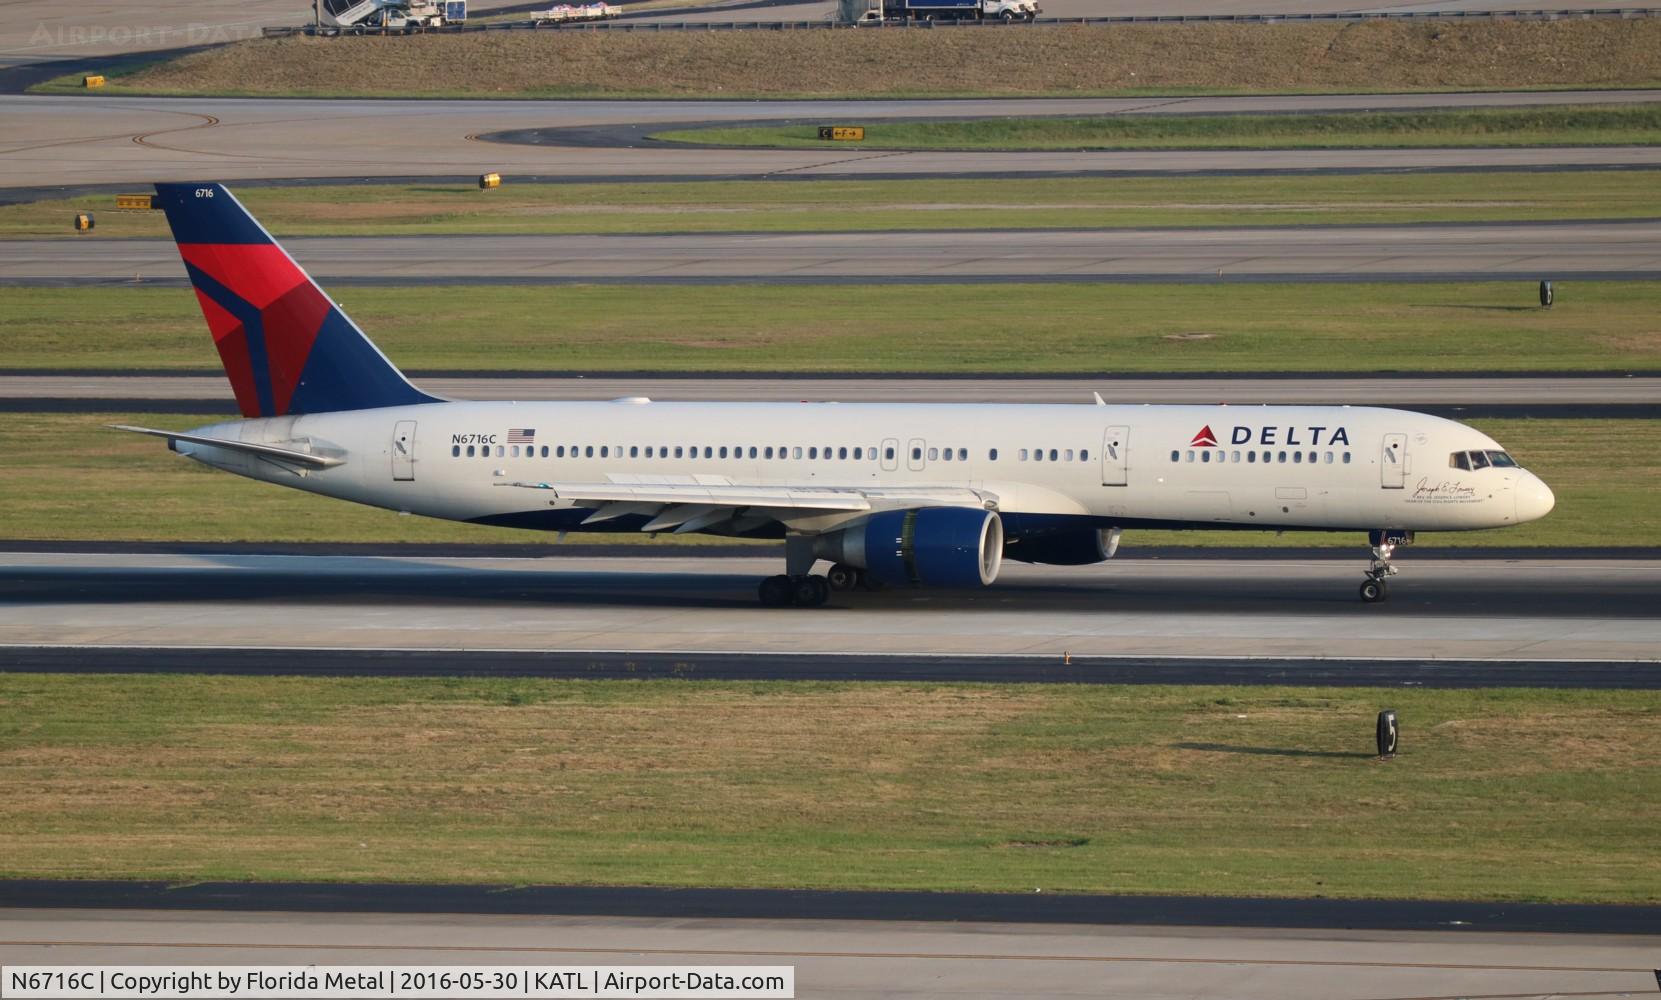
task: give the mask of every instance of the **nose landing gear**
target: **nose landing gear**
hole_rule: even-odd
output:
[[[1387,579],[1397,574],[1399,570],[1390,561],[1397,546],[1411,544],[1413,540],[1413,533],[1404,531],[1376,530],[1369,533],[1369,542],[1371,546],[1371,557],[1365,580],[1360,586],[1359,593],[1363,603],[1378,603],[1388,599]]]

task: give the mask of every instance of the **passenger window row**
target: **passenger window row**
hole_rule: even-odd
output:
[[[1351,464],[1351,452],[1336,453],[1332,451],[1319,452],[1252,450],[1247,451],[1204,448],[1206,449],[1172,450],[1170,454],[1170,462],[1230,463],[1263,464],[1335,464],[1335,454],[1341,454],[1341,464]]]
[[[585,445],[540,446],[452,444],[451,455],[457,458],[573,458],[720,459],[878,461],[879,449],[875,447],[819,446],[760,446],[662,445],[657,446]],[[965,447],[948,447],[913,445],[910,449],[911,461],[948,462],[968,462],[969,450]],[[1023,449],[1019,450],[1019,461],[1091,461],[1088,449]],[[881,448],[883,461],[893,462],[897,459],[896,447]],[[999,449],[989,448],[987,461],[998,461]]]

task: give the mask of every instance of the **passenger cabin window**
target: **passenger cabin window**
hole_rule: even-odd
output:
[[[998,458],[998,449],[994,448],[990,448],[988,454],[988,461],[996,461]]]

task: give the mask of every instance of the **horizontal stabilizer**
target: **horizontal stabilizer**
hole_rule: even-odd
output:
[[[171,449],[177,441],[220,448],[303,465],[316,468],[328,468],[344,464],[344,460],[333,456],[304,452],[272,445],[232,440],[126,425],[107,425],[112,429],[166,438]]]

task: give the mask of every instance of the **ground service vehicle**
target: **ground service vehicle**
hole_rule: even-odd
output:
[[[967,20],[1001,20],[1006,22],[1034,20],[1041,12],[1035,0],[882,0],[880,9],[875,3],[858,18],[858,23]]]
[[[444,26],[447,22],[445,7],[430,0],[320,0],[317,10],[319,27],[331,34],[343,33],[360,34],[385,31],[409,33]],[[465,18],[465,4],[459,6],[463,14],[461,19]]]

